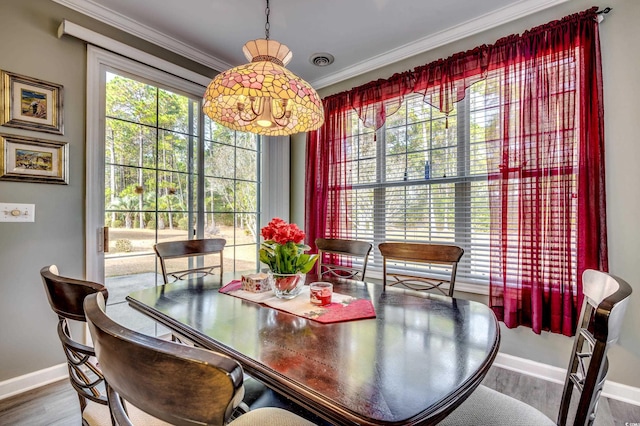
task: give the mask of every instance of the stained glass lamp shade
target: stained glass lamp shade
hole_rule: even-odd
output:
[[[233,68],[217,75],[208,86],[203,99],[203,111],[216,122],[235,130],[270,136],[289,135],[318,129],[324,123],[324,113],[322,103],[317,93],[308,83],[285,68],[286,64],[290,61],[292,54],[288,47],[274,40],[266,39],[258,39],[246,42],[243,51],[250,63]]]

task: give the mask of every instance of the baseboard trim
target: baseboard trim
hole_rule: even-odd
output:
[[[542,379],[555,383],[564,384],[566,371],[565,369],[503,353],[498,353],[493,365],[502,368]],[[608,398],[631,404],[640,406],[640,388],[606,380],[602,395]]]
[[[63,379],[68,377],[68,371],[66,362],[51,367],[16,377],[0,382],[0,400],[46,385]]]

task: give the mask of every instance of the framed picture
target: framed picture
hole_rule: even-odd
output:
[[[68,184],[68,155],[67,142],[52,141],[0,134],[0,180],[63,184]]]
[[[62,110],[63,86],[0,70],[1,87],[0,124],[4,126],[33,130],[57,134],[63,134],[63,117]]]

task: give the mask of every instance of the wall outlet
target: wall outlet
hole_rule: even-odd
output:
[[[35,222],[35,204],[2,203],[0,204],[0,222]]]

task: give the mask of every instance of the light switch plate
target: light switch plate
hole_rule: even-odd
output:
[[[2,203],[0,204],[0,222],[35,222],[35,204]]]

